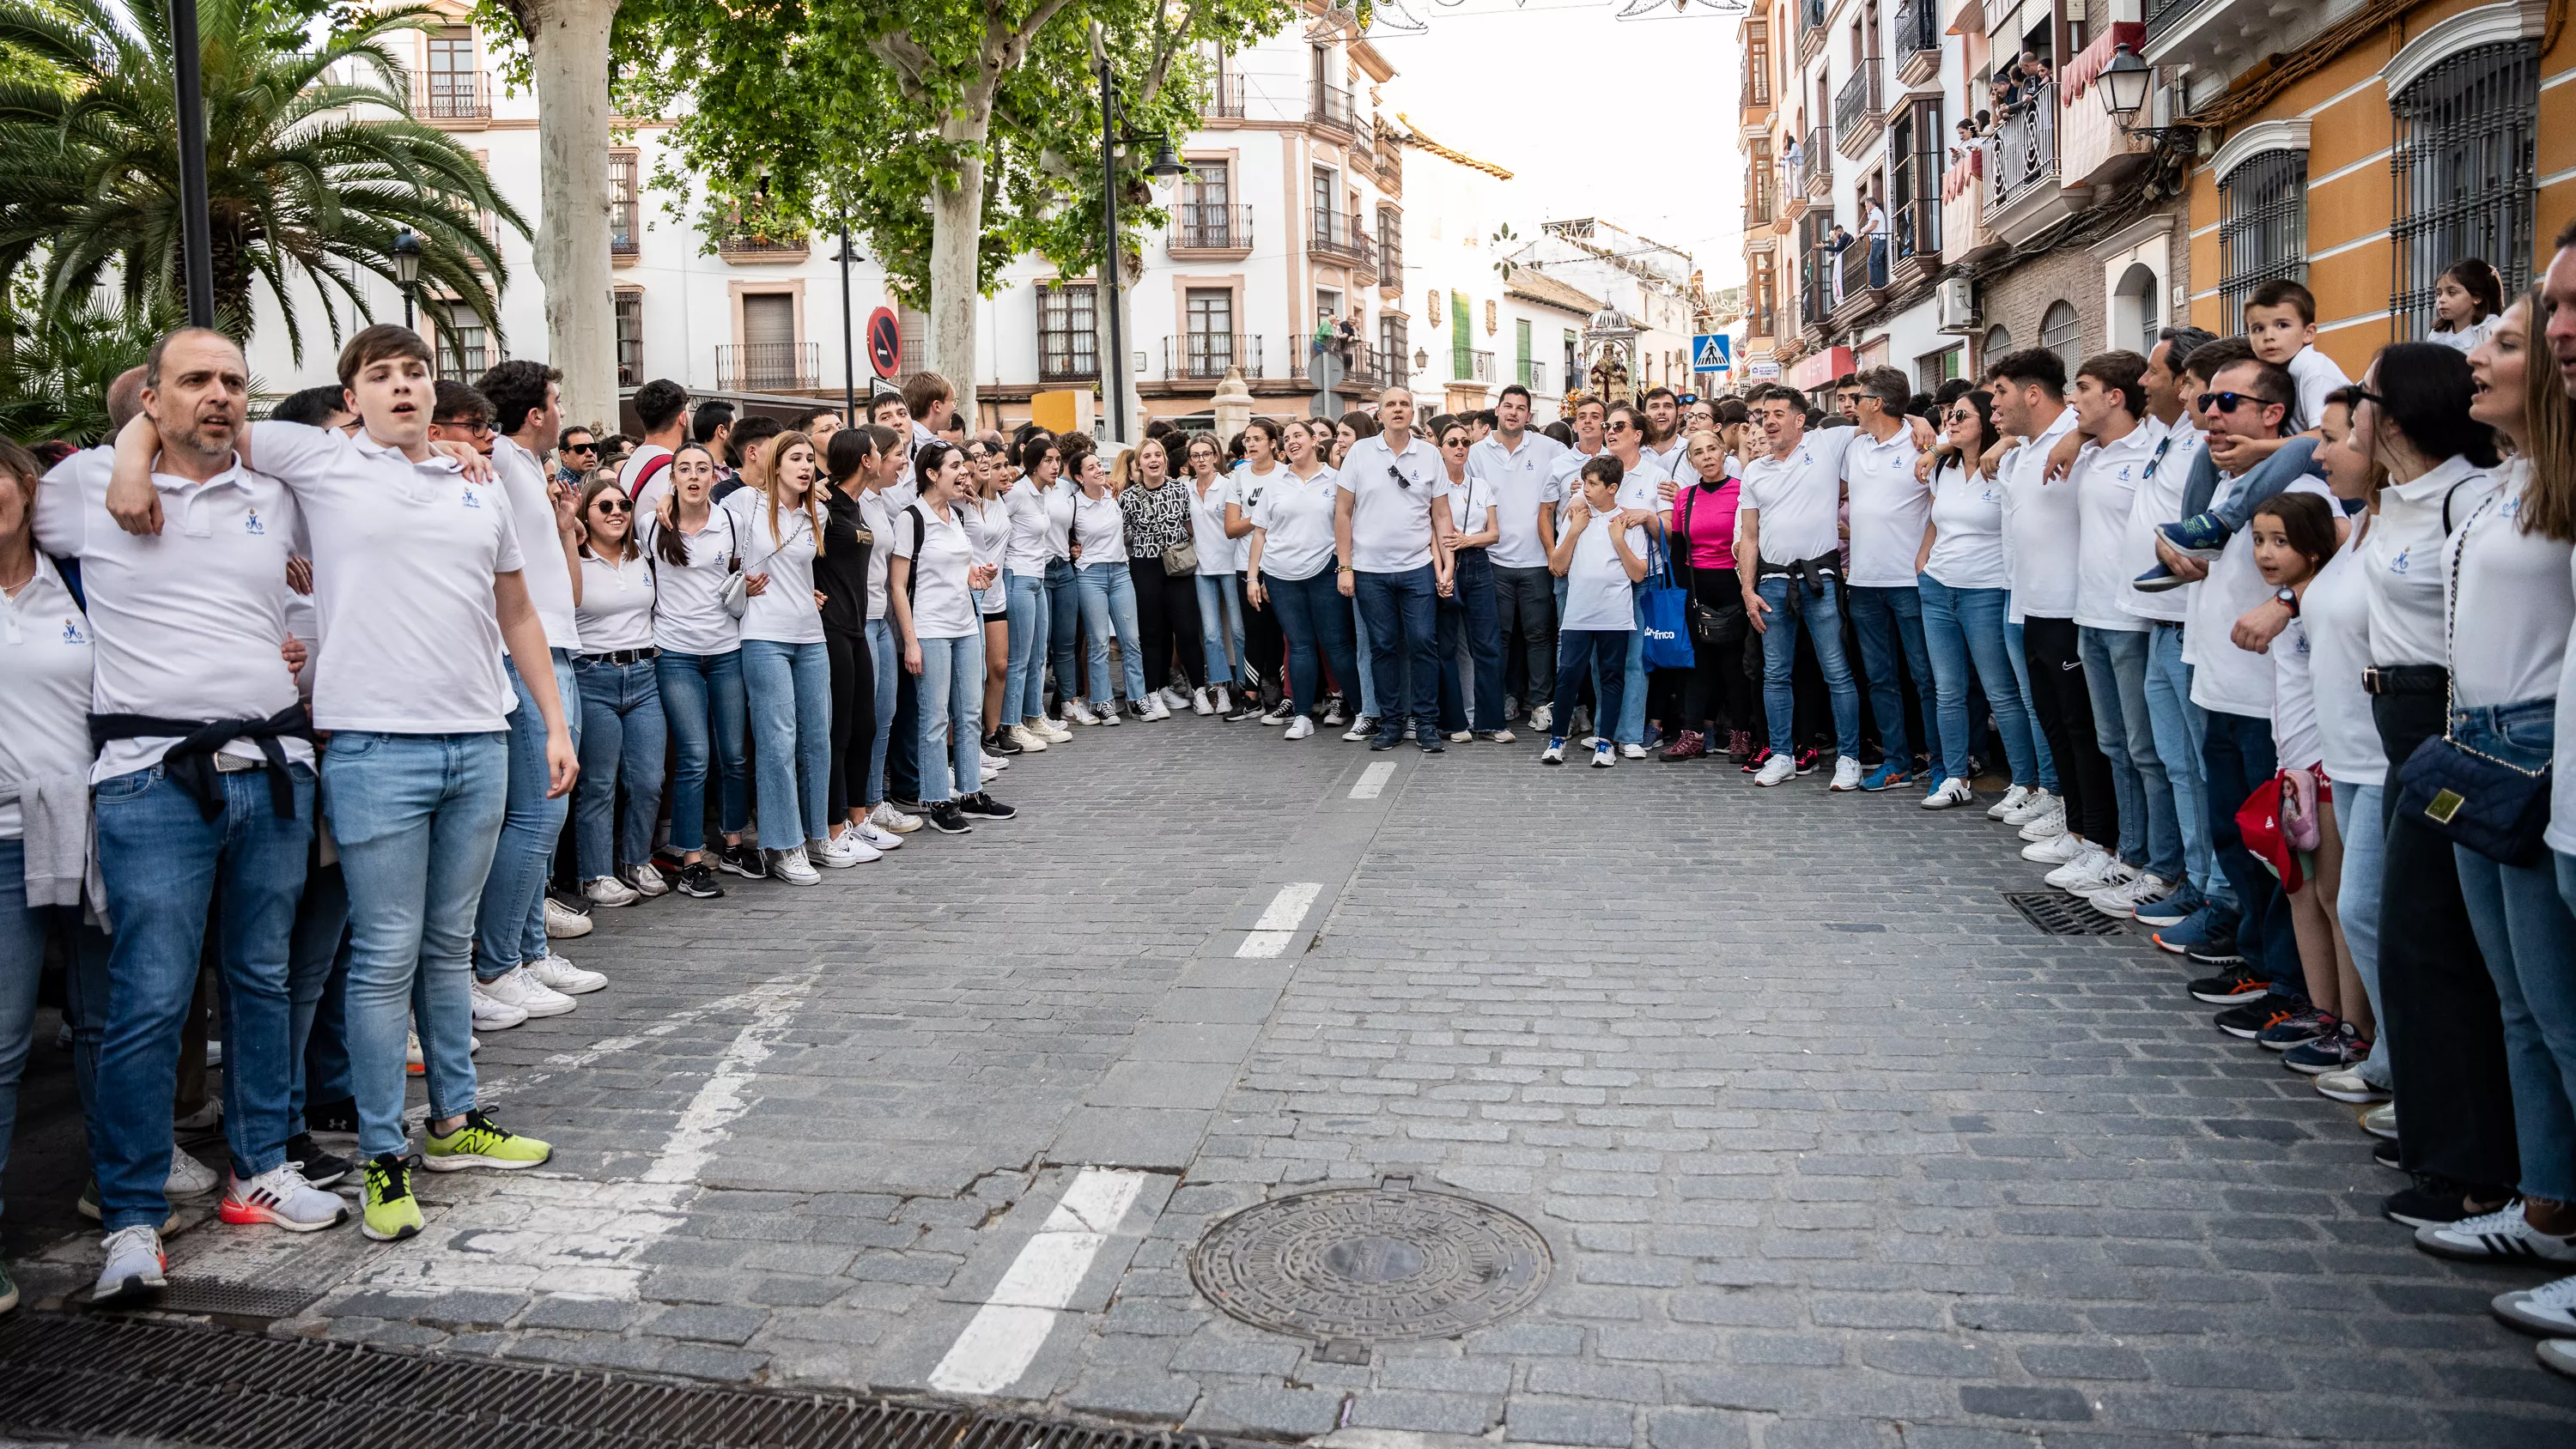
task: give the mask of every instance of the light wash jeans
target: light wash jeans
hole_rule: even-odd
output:
[[[612,875],[619,865],[641,865],[649,859],[659,806],[667,735],[654,659],[622,664],[576,661],[583,728],[577,737],[581,768],[575,795],[576,874],[585,882]],[[621,783],[626,794],[622,818],[616,807]]]
[[[2368,786],[2333,782],[2333,802],[2342,851],[2336,913],[2376,1024],[2381,1022],[2378,964],[2378,928],[2382,902],[2385,843],[2382,786]],[[2358,1070],[2365,1080],[2384,1090],[2391,1086],[2386,1027],[2378,1025],[2369,1059]]]
[[[1113,636],[1119,642],[1127,699],[1142,703],[1146,690],[1132,573],[1122,560],[1076,569],[1082,626],[1089,639],[1088,661],[1093,709],[1097,711],[1110,707],[1113,687],[1108,664],[1109,643]],[[1060,677],[1060,691],[1067,687]]]
[[[2181,838],[2186,879],[2203,898],[2234,910],[2236,894],[2218,866],[2212,842],[2201,744],[2206,732],[2205,713],[2190,701],[2191,667],[2182,658],[2183,629],[2177,624],[2155,623],[2148,629],[2148,662],[2144,693],[2155,753],[2164,767]],[[2377,917],[2370,918],[2374,935]]]
[[[1048,642],[1052,635],[1051,599],[1044,576],[1004,571],[1008,605],[1008,662],[1003,700],[1004,718],[993,723],[998,729],[1045,716],[1044,693]]]
[[[1795,576],[1774,573],[1759,580],[1756,593],[1769,607],[1762,639],[1764,705],[1772,750],[1783,755],[1794,755],[1794,691],[1792,681],[1798,628],[1805,628],[1828,690],[1839,755],[1858,762],[1858,696],[1843,649],[1838,581],[1828,579],[1818,593],[1806,594]],[[1801,587],[1801,617],[1793,619],[1787,604],[1791,587]]]
[[[1343,607],[1350,613],[1357,675],[1357,709],[1360,716],[1375,719],[1379,714],[1379,702],[1367,612],[1360,607],[1355,575],[1353,595],[1343,601]],[[1346,699],[1354,681],[1337,679],[1335,683],[1345,692]],[[1339,597],[1336,575],[1335,594]]]
[[[511,660],[503,663],[516,699],[506,730],[509,751],[508,810],[478,914],[473,966],[479,978],[489,982],[525,962],[543,959],[548,953],[543,914],[545,887],[571,802],[569,797],[547,798],[550,779],[545,750],[546,731],[543,719]],[[551,649],[550,654],[560,704],[576,751],[581,740],[581,711],[569,650]]]
[[[2462,893],[2482,955],[2498,992],[2523,1194],[2562,1203],[2576,1201],[2576,1071],[2576,917],[2560,894],[2554,861],[2511,867],[2455,843]],[[2552,761],[2555,700],[2543,698],[2503,706],[2455,707],[2451,714],[2452,735],[2460,744],[2522,769],[2538,770]]]
[[[413,735],[341,731],[330,739],[323,764],[328,817],[350,897],[351,959],[345,998],[346,1029],[363,1156],[399,1154],[405,1149],[405,1031],[417,1028],[432,1119],[456,1116],[476,1106],[470,979],[475,918],[507,811],[510,762],[505,732]]]
[[[1912,772],[1912,752],[1900,684],[1899,657],[1913,677],[1921,717],[1927,734],[1936,733],[1937,691],[1934,668],[1927,647],[1923,600],[1918,586],[1852,586],[1850,610],[1873,712],[1889,769]]]
[[[2027,787],[2038,781],[2032,717],[2024,703],[2014,652],[2008,661],[2005,622],[2009,591],[2000,588],[1952,589],[1925,575],[1917,576],[1924,640],[1935,690],[1934,725],[1939,747],[1934,752],[1933,789],[1951,777],[1966,778],[1973,734],[1968,706],[1971,668],[1991,708],[2013,784]]]
[[[919,640],[923,663],[917,686],[920,722],[921,801],[926,805],[981,791],[981,698],[984,669],[983,639],[980,632],[967,635]]]
[[[757,786],[755,814],[762,849],[787,850],[827,837],[826,796],[830,763],[830,683],[827,644],[745,640],[740,651],[754,745]]]
[[[873,670],[875,730],[862,803],[872,808],[885,800],[887,762],[903,665],[889,619],[881,617],[867,620],[866,629]]]
[[[721,829],[728,834],[740,833],[749,819],[749,805],[744,744],[746,727],[741,655],[739,649],[712,656],[664,652],[655,660],[656,678],[675,764],[672,788],[670,846],[683,854],[704,849],[707,780],[711,765],[720,762]]]
[[[209,821],[192,798],[158,765],[104,780],[93,790],[98,858],[115,918],[110,950],[109,990],[89,1138],[106,1231],[163,1221],[181,1033],[194,998],[211,909],[220,933],[217,950],[228,1059],[223,1075],[224,1126],[234,1172],[246,1177],[278,1167],[291,1126],[289,959],[293,920],[312,837],[315,777],[309,766],[293,765],[292,815],[278,816],[265,770],[217,774],[223,808]]]
[[[2173,789],[2156,745],[2147,695],[2150,641],[2149,632],[2079,627],[2079,652],[2094,686],[2089,690],[2097,741],[2111,764],[2120,814],[2120,858],[2172,884],[2183,884],[2187,866]]]
[[[1195,579],[1208,681],[1212,685],[1231,684],[1235,678],[1233,661],[1242,657],[1245,638],[1239,575],[1199,575]]]
[[[96,927],[81,925],[79,907],[28,906],[25,900],[23,843],[17,839],[0,840],[0,1180],[4,1180],[13,1132],[20,1081],[30,1052],[46,943],[50,934],[64,946],[67,966],[65,1018],[73,1023],[76,1083],[85,1118],[94,1121],[97,1055],[108,995],[110,942]]]
[[[2029,733],[2035,770],[2040,786],[2054,793],[2061,786],[2044,734],[2037,726],[2037,714],[2028,674],[2024,626],[2009,617],[2009,593],[2007,589],[2007,610],[2004,628],[2009,661],[2021,699],[2024,714],[2031,724]]]

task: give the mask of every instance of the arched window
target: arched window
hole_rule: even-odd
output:
[[[1984,340],[1982,352],[1982,362],[1990,363],[2012,350],[2013,338],[2008,328],[2000,323],[1989,328]]]
[[[2393,161],[2397,179],[2392,237],[2397,255],[2397,289],[2391,305],[2399,337],[2422,337],[2431,329],[2433,286],[2443,270],[2462,257],[2485,257],[2501,272],[2507,297],[2528,284],[2533,242],[2539,56],[2536,40],[2519,39],[2471,47],[2437,62],[2391,97],[2397,140]]]
[[[2123,342],[2144,356],[2152,353],[2160,326],[2159,280],[2154,270],[2144,263],[2134,263],[2125,270],[2113,290],[2109,336],[2116,343]]]
[[[2227,208],[2220,227],[2220,247],[2224,268],[2219,284],[2229,330],[2241,330],[2244,302],[2258,287],[2276,280],[2304,280],[2307,267],[2307,152],[2303,149],[2282,149],[2261,153],[2237,165],[2218,180]]]
[[[2042,318],[2039,346],[2056,353],[2064,362],[2070,379],[2084,357],[2081,322],[2074,307],[2063,299],[2051,304]]]

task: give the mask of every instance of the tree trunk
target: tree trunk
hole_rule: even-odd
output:
[[[942,124],[942,135],[948,141],[971,148],[971,154],[961,163],[954,187],[939,186],[933,191],[934,225],[929,272],[930,290],[928,356],[922,364],[946,378],[956,391],[955,407],[971,431],[976,425],[976,316],[979,299],[979,254],[984,185],[984,164],[981,150],[990,130],[989,100],[977,105],[971,102]]]
[[[527,30],[539,109],[540,213],[534,244],[535,271],[544,291],[548,359],[561,373],[564,421],[617,431],[619,419],[608,209],[609,97],[609,35],[619,0],[529,0],[520,17]]]

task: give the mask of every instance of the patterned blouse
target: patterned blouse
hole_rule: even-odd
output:
[[[1191,542],[1194,536],[1191,519],[1190,490],[1183,480],[1168,479],[1159,487],[1149,488],[1140,483],[1131,483],[1120,496],[1129,555],[1133,559],[1160,558],[1173,546]]]

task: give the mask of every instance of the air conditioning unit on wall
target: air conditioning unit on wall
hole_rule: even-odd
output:
[[[1952,277],[1939,282],[1936,295],[1937,329],[1943,333],[1966,334],[1975,331],[1977,320],[1972,282],[1967,277]]]

